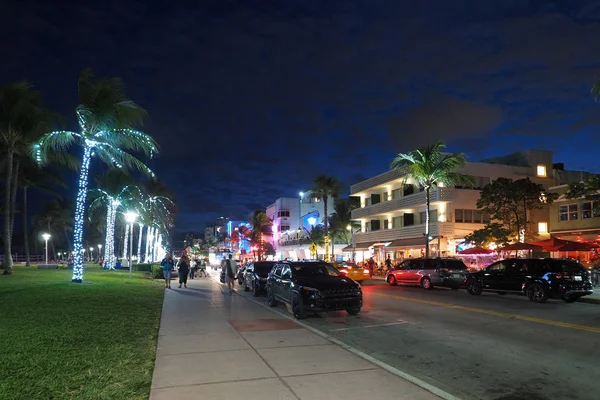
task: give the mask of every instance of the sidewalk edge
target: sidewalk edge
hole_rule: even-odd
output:
[[[350,352],[403,379],[410,382],[423,389],[445,400],[461,400],[461,399],[434,386],[420,379],[398,369],[375,358],[339,340],[288,315],[278,310],[272,308],[248,296],[237,293],[242,297],[285,318],[293,321],[297,324],[314,333],[336,344]]]

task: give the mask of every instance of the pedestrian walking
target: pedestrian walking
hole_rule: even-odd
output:
[[[225,280],[229,289],[229,293],[232,294],[237,272],[237,266],[236,262],[232,259],[232,255],[230,254],[228,258],[225,262]]]
[[[171,255],[172,254],[168,252],[165,257],[160,263],[163,268],[163,273],[165,281],[165,286],[166,288],[170,288],[171,273],[173,269],[174,265],[174,261]]]
[[[186,252],[184,251],[177,265],[178,267],[179,284],[179,288],[181,288],[183,283],[183,287],[187,288],[187,281],[190,268],[190,261],[188,257]]]

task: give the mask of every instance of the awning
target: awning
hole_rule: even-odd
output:
[[[349,245],[345,247],[340,251],[345,252],[352,252],[353,250],[353,246],[351,245]]]
[[[425,242],[424,238],[411,238],[409,239],[397,239],[392,241],[387,247],[388,249],[391,248],[425,248]]]
[[[354,246],[350,245],[342,249],[343,252],[359,251],[363,251],[367,250],[376,243],[380,243],[378,242],[372,241],[374,242],[368,242],[358,243]]]

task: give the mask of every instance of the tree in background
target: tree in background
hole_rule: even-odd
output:
[[[511,240],[523,241],[535,238],[535,234],[527,229],[530,214],[532,210],[543,208],[546,204],[551,204],[556,197],[556,194],[546,193],[542,185],[534,183],[528,178],[516,180],[500,177],[484,187],[477,202],[477,206],[481,211],[490,215],[491,219],[497,222],[503,230],[499,230],[497,226],[493,227],[488,224],[485,229],[490,232],[495,229],[501,239],[503,232],[508,232],[507,237]],[[478,231],[474,231],[476,237],[480,235]]]
[[[73,245],[74,245],[73,282],[83,282],[83,232],[90,163],[94,156],[112,167],[119,168],[136,169],[153,176],[152,171],[139,159],[133,155],[137,153],[151,157],[158,152],[158,145],[148,134],[131,129],[142,124],[147,112],[125,96],[121,80],[117,78],[107,78],[95,79],[90,70],[85,70],[81,75],[78,82],[78,92],[80,103],[75,110],[80,132],[58,131],[45,134],[32,148],[33,152],[38,163],[43,164],[48,160],[49,155],[64,152],[73,144],[81,146],[83,150],[81,162],[76,203]]]
[[[311,190],[312,194],[315,198],[323,201],[324,211],[324,221],[323,219],[325,237],[329,237],[329,223],[328,206],[329,197],[336,199],[338,198],[343,189],[339,181],[333,177],[325,175],[321,175],[313,180],[314,187]],[[326,260],[330,256],[326,253]],[[333,257],[333,245],[331,256]]]
[[[334,202],[334,212],[331,217],[331,227],[333,232],[333,236],[338,238],[348,245],[351,243],[352,237],[352,232],[361,227],[359,222],[352,221],[351,214],[352,210],[357,207],[351,199],[336,199]],[[348,227],[352,228],[349,231]]]
[[[587,200],[593,201],[593,205],[597,214],[600,210],[600,176],[595,175],[590,177],[587,181],[583,182],[578,182],[569,184],[568,190],[565,194],[567,198],[571,199],[584,198]]]
[[[253,214],[250,217],[249,221],[252,227],[249,235],[251,242],[251,244],[257,248],[258,260],[262,260],[262,255],[266,253],[265,243],[264,238],[265,235],[268,236],[272,235],[272,229],[273,223],[264,210],[255,210]]]
[[[390,165],[390,169],[405,169],[407,173],[407,179],[410,178],[418,185],[424,188],[426,196],[426,205],[425,244],[425,257],[429,258],[430,208],[430,189],[440,185],[449,186],[461,185],[468,186],[474,186],[474,179],[468,175],[458,173],[457,170],[465,166],[466,162],[466,157],[463,153],[455,154],[447,153],[442,150],[446,147],[443,142],[439,141],[432,145],[412,151],[408,153],[399,153]]]
[[[8,275],[12,273],[13,262],[12,257],[12,237],[19,172],[21,159],[30,157],[30,146],[42,136],[50,127],[54,116],[44,108],[41,94],[33,91],[30,83],[24,81],[5,85],[0,88],[0,151],[3,159],[4,187],[3,209],[4,215],[3,235],[4,255],[4,274]]]
[[[486,247],[493,243],[499,246],[503,246],[511,242],[510,237],[513,232],[499,223],[495,222],[487,223],[484,228],[472,232],[464,237],[464,242],[470,243],[476,246]]]

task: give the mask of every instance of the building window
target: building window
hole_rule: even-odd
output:
[[[434,222],[438,222],[438,215],[437,210],[430,210],[430,220]]]
[[[371,197],[369,197],[365,199],[365,206],[369,206],[372,205],[372,201]]]
[[[384,230],[390,229],[389,223],[390,221],[386,219],[385,221],[384,219]]]
[[[577,220],[578,218],[578,205],[576,204],[570,204],[572,205],[568,205],[568,208],[569,220]]]
[[[540,177],[546,177],[546,166],[544,165],[537,165],[537,176]]]
[[[371,228],[371,231],[377,231],[381,229],[381,224],[380,220],[371,220],[370,224]]]
[[[392,199],[398,199],[402,196],[401,195],[400,193],[401,189],[397,189],[392,191]]]
[[[463,210],[463,222],[466,223],[472,223],[473,221],[473,210]]]
[[[370,222],[366,222],[365,225],[365,232],[370,232],[371,230],[371,224]]]
[[[314,200],[315,203],[318,203],[322,200],[319,198],[315,197]]]
[[[420,212],[419,215],[420,224],[425,224],[426,222],[426,212],[424,211],[422,212]]]
[[[460,223],[464,222],[463,219],[463,210],[457,209],[455,211],[455,222]]]
[[[584,202],[582,205],[582,219],[587,219],[592,218],[593,212],[593,207],[592,202]]]
[[[568,207],[566,206],[559,206],[559,221],[568,221]]]
[[[290,211],[288,210],[279,210],[277,214],[278,218],[285,217],[290,217]]]
[[[482,223],[486,224],[490,223],[491,219],[490,215],[487,213],[483,213],[482,216]]]
[[[404,221],[404,226],[410,226],[414,225],[414,214],[410,213],[405,213],[404,216],[403,223]]]
[[[383,193],[383,201],[387,201],[391,200],[391,198],[390,193],[388,193],[387,191]]]
[[[538,225],[538,233],[548,233],[548,226],[547,222],[539,222]]]
[[[394,217],[392,220],[392,228],[395,229],[401,228],[402,226],[403,217],[401,216],[399,217]]]
[[[290,226],[288,225],[282,225],[279,227],[279,231],[282,232],[288,231],[290,230]]]
[[[405,184],[403,188],[403,195],[406,196],[414,193],[414,186],[410,184]]]

